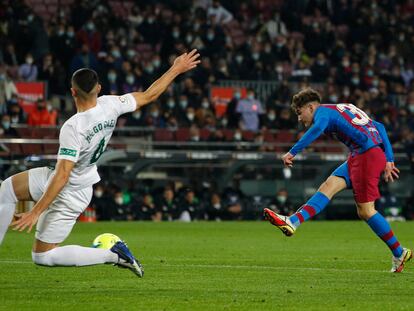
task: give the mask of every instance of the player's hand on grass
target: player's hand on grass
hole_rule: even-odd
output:
[[[183,73],[192,69],[196,67],[200,62],[199,58],[201,54],[197,53],[197,49],[193,49],[191,52],[182,54],[174,60],[173,67],[175,69],[180,73]]]
[[[32,211],[29,211],[29,212],[18,214],[15,215],[15,219],[11,224],[14,230],[22,231],[28,228],[27,232],[31,231],[33,226],[36,224],[38,219],[40,215]]]
[[[287,154],[286,152],[286,154],[282,156],[282,161],[283,161],[285,166],[288,167],[292,167],[293,165],[294,154],[293,156],[292,154],[288,152]]]
[[[386,182],[390,182],[389,181],[393,182],[394,180],[399,178],[399,173],[400,173],[399,169],[395,166],[394,162],[387,162],[384,171],[384,178]]]

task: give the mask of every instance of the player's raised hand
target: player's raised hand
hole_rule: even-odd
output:
[[[199,59],[200,55],[197,51],[197,49],[193,49],[191,52],[182,54],[174,60],[173,67],[175,69],[181,74],[194,68],[201,62]]]
[[[390,182],[388,181],[394,182],[394,179],[398,179],[399,177],[399,173],[400,173],[399,169],[395,166],[394,162],[387,162],[384,171],[384,178],[386,182]]]
[[[292,154],[288,152],[287,154],[286,152],[286,154],[282,156],[282,161],[283,161],[285,166],[288,167],[292,167],[293,165],[294,154],[293,156]]]
[[[14,215],[16,220],[11,223],[11,225],[13,228],[13,230],[17,230],[21,232],[27,228],[28,228],[27,232],[31,231],[33,226],[37,223],[39,216],[37,213],[34,213],[31,211],[28,212]]]

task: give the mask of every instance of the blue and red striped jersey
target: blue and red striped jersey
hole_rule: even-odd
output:
[[[314,114],[313,124],[297,143],[289,151],[293,156],[299,153],[323,133],[329,136],[337,139],[346,145],[352,154],[360,154],[375,146],[380,146],[384,149],[388,162],[393,162],[393,155],[392,148],[385,129],[381,123],[370,119],[366,113],[352,104],[326,104],[318,107]]]

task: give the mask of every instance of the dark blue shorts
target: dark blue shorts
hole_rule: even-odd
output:
[[[333,176],[342,177],[345,181],[348,189],[352,189],[352,185],[351,180],[349,174],[348,165],[348,161],[345,161],[345,162],[335,169],[331,175]]]

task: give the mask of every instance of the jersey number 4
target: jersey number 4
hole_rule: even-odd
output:
[[[354,124],[362,126],[367,124],[370,120],[370,119],[366,113],[352,104],[337,104],[337,108],[341,113],[345,111],[346,110],[350,111],[354,116],[351,121]]]
[[[90,164],[92,164],[96,163],[104,152],[105,150],[105,138],[102,138],[97,148],[93,154],[92,158],[91,159]]]

